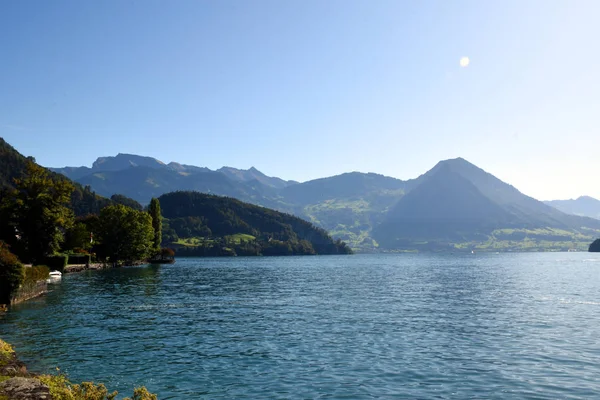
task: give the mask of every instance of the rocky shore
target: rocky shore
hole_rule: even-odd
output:
[[[104,384],[95,384],[91,382],[85,382],[81,384],[71,384],[64,375],[42,375],[30,373],[23,362],[19,360],[11,345],[0,339],[0,400],[61,400],[65,399],[74,400],[112,400],[117,396],[117,392],[109,393]],[[133,400],[157,400],[157,396],[148,392],[145,387],[134,388]],[[129,397],[122,400],[131,400]]]
[[[34,375],[27,372],[26,366],[18,359],[16,354],[10,345],[0,339],[0,399],[15,400],[45,400],[52,399],[50,392],[50,388]]]

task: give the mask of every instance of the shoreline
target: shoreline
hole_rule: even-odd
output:
[[[104,385],[91,382],[84,382],[80,384],[72,384],[65,375],[56,375],[38,374],[28,371],[26,365],[19,359],[17,354],[11,345],[0,338],[0,400],[48,400],[69,398],[75,400],[86,400],[91,399],[86,394],[94,393],[102,396],[97,398],[113,398],[119,393],[115,391],[110,393]],[[148,392],[146,388],[142,386],[134,388],[133,399],[142,400],[157,400],[157,395]],[[127,397],[122,400],[132,400]]]

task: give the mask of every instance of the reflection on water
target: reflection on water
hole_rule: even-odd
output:
[[[323,257],[194,259],[180,260],[174,265],[136,267],[68,275],[46,296],[18,306],[0,319],[0,335],[15,345],[33,370],[46,371],[58,366],[75,380],[95,380],[126,393],[136,384],[146,385],[162,399],[189,398],[364,398],[387,397],[422,398],[593,398],[599,395],[600,345],[596,335],[600,318],[600,280],[597,259],[588,254],[566,253],[562,254],[393,255],[361,255],[346,257]]]

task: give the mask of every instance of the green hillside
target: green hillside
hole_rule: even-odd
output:
[[[200,255],[220,255],[224,252],[233,255],[293,255],[316,254],[347,254],[352,251],[341,241],[334,241],[325,230],[316,227],[310,223],[294,216],[269,209],[245,203],[235,199],[193,192],[173,192],[159,197],[162,213],[165,219],[163,226],[163,239],[165,245],[179,247],[179,254]]]
[[[1,189],[13,188],[13,179],[20,178],[25,171],[28,159],[16,150],[3,139],[0,137],[0,198],[1,196]],[[88,186],[84,186],[74,182],[74,190],[71,197],[71,206],[76,216],[81,216],[89,214],[97,214],[103,208],[112,203],[111,200],[98,195]],[[62,174],[53,173],[55,179],[66,179]],[[34,161],[32,158],[28,161]]]

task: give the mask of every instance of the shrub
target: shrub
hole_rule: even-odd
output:
[[[71,389],[73,393],[75,399],[90,400],[112,400],[117,396],[117,392],[109,393],[104,384],[99,384],[97,385],[92,382],[84,382],[78,386],[77,384],[73,385]]]
[[[0,339],[0,366],[4,365],[14,357],[14,351],[10,344],[7,343]]]
[[[48,386],[53,399],[58,400],[111,400],[115,399],[118,393],[116,392],[109,393],[104,384],[96,384],[92,382],[84,382],[80,384],[72,384],[64,374],[57,375],[43,375],[38,377],[42,382]],[[157,400],[157,396],[151,393],[144,387],[135,388],[133,398],[125,398],[122,400]]]
[[[134,394],[132,398],[126,398],[122,400],[157,400],[157,395],[151,393],[144,387],[134,388]]]
[[[6,304],[10,303],[10,299],[13,292],[19,288],[24,279],[24,275],[23,266],[15,255],[10,252],[8,247],[4,242],[0,242],[0,304]]]
[[[173,257],[175,256],[175,252],[173,249],[169,248],[162,248],[160,251],[160,256],[163,257]]]
[[[49,276],[50,269],[44,265],[36,266],[25,268],[24,269],[25,272],[24,283],[35,283],[41,280],[46,280]]]
[[[52,256],[47,256],[45,259],[45,264],[52,270],[63,272],[65,268],[67,265],[68,260],[68,256],[64,255],[54,255]]]
[[[68,255],[68,263],[69,265],[76,264],[89,264],[91,261],[91,256],[88,254],[76,254],[72,255]]]

